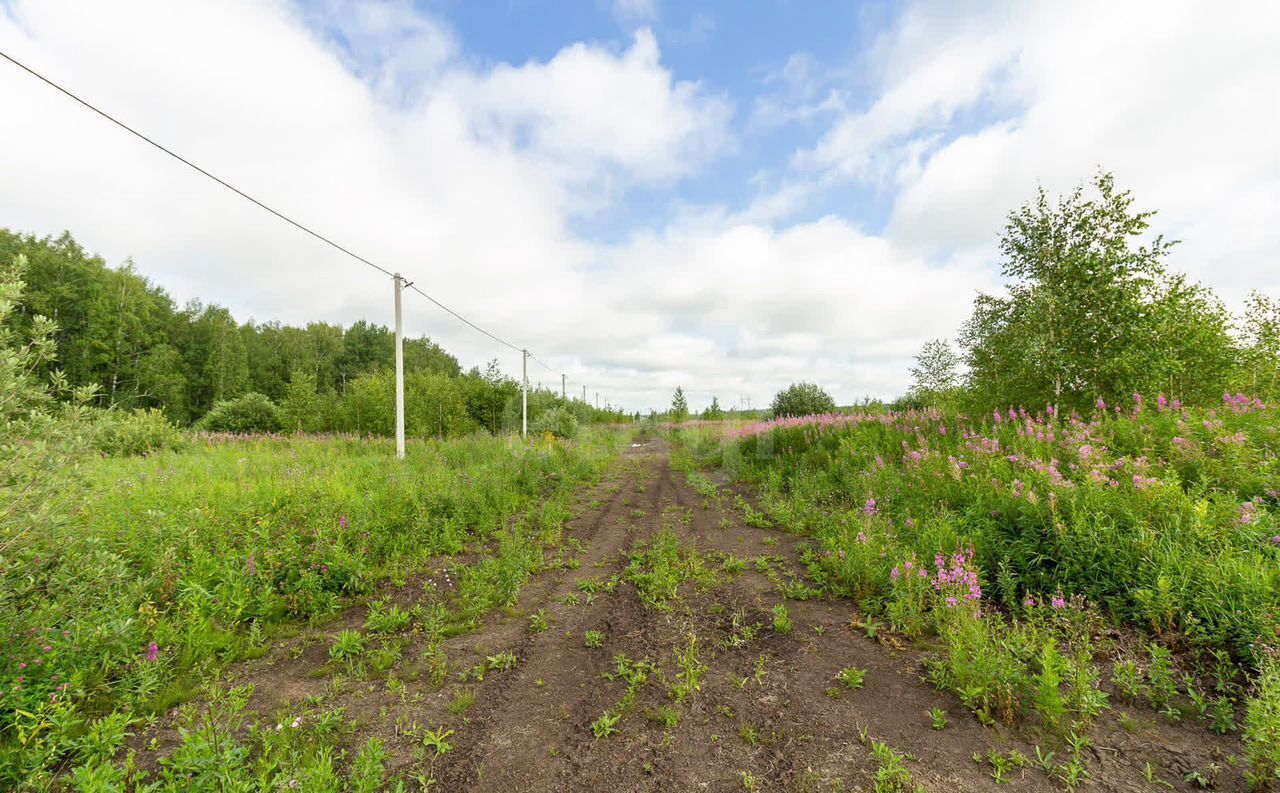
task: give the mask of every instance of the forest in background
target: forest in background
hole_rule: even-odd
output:
[[[68,233],[42,238],[0,228],[0,262],[26,256],[25,292],[13,318],[16,332],[28,336],[37,316],[49,317],[56,325],[57,360],[43,364],[47,374],[59,369],[72,387],[97,385],[94,405],[124,410],[157,409],[179,425],[198,424],[212,430],[338,432],[383,435],[392,434],[394,335],[387,327],[360,320],[347,327],[318,321],[299,327],[274,322],[237,321],[226,307],[194,301],[180,307],[165,291],[140,274],[131,261],[115,268],[89,252]],[[520,427],[520,382],[502,372],[496,361],[464,371],[455,357],[429,338],[405,338],[406,422],[410,436],[446,436],[481,429],[493,432]],[[580,400],[565,400],[547,388],[530,391],[530,420],[535,423],[558,407],[579,422],[616,421],[625,417],[617,411],[597,409]],[[547,416],[555,427],[564,425],[564,415]]]

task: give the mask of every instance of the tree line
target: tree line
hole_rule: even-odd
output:
[[[913,387],[901,405],[931,404],[975,410],[1020,406],[1086,412],[1098,405],[1129,403],[1135,394],[1195,404],[1218,402],[1224,392],[1241,392],[1267,400],[1280,399],[1280,301],[1254,290],[1241,316],[1233,316],[1210,289],[1166,268],[1165,260],[1175,243],[1151,232],[1152,211],[1135,211],[1132,194],[1117,189],[1110,173],[1100,173],[1068,195],[1052,202],[1042,188],[1034,199],[1011,213],[1000,240],[1001,272],[1007,280],[1006,295],[978,295],[972,315],[959,332],[959,351],[943,338],[926,342],[912,367]]]
[[[67,231],[56,237],[41,237],[0,229],[0,262],[25,256],[24,292],[11,318],[16,334],[30,334],[42,316],[52,320],[58,359],[41,362],[42,375],[59,371],[71,387],[96,385],[94,404],[104,408],[159,410],[182,426],[203,423],[211,429],[241,428],[391,434],[394,417],[393,396],[394,333],[387,327],[361,320],[347,326],[315,321],[300,327],[273,322],[237,321],[226,307],[194,300],[180,307],[164,290],[144,277],[130,260],[117,268],[85,250]],[[519,382],[503,373],[495,361],[464,372],[457,359],[430,338],[405,338],[406,424],[409,435],[441,436],[481,429],[496,432],[520,427]],[[580,422],[619,421],[626,417],[541,388],[530,391],[530,419],[536,423],[542,413],[560,409]]]

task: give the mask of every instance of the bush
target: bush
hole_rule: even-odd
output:
[[[549,433],[561,438],[572,438],[576,436],[578,429],[578,420],[569,410],[563,407],[558,407],[542,413],[532,424],[531,431],[536,434]]]
[[[776,395],[771,405],[771,414],[773,418],[803,416],[836,412],[836,406],[832,397],[816,384],[802,382],[793,384]]]
[[[95,448],[107,456],[119,456],[142,455],[154,452],[180,449],[186,443],[182,433],[161,410],[153,408],[130,411],[100,410],[95,417],[96,433],[94,439]]]
[[[251,392],[238,398],[216,402],[199,424],[202,429],[212,432],[222,432],[238,434],[269,433],[279,431],[281,427],[279,411],[269,398],[259,393]]]

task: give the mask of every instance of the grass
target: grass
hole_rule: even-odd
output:
[[[573,444],[545,440],[525,445],[487,436],[410,444],[406,461],[395,461],[390,442],[347,439],[211,439],[152,456],[95,460],[85,466],[88,499],[75,514],[23,547],[1,568],[7,596],[0,606],[0,623],[11,640],[0,651],[0,689],[10,692],[0,716],[0,786],[47,785],[55,767],[97,769],[104,747],[126,724],[184,701],[227,662],[263,654],[273,635],[326,619],[361,596],[403,581],[435,559],[484,548],[478,562],[449,568],[456,589],[425,593],[442,609],[435,629],[443,637],[471,628],[488,610],[513,603],[526,578],[543,564],[543,549],[558,544],[574,490],[597,475],[619,441],[615,435],[601,434]],[[368,637],[403,633],[428,616],[378,598],[370,602],[362,630],[340,631],[329,650],[333,662],[384,671],[397,661],[400,649],[396,642],[369,643]],[[380,752],[369,746],[362,762],[370,774]],[[40,570],[39,578],[13,578],[17,570]],[[98,749],[87,750],[84,735],[93,732]],[[215,752],[183,744],[180,753]]]

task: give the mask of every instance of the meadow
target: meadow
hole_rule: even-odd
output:
[[[809,540],[801,554],[811,578],[826,592],[850,599],[870,619],[929,650],[925,676],[939,688],[954,693],[982,723],[1018,723],[1084,741],[1091,723],[1109,707],[1149,705],[1170,720],[1197,722],[1218,733],[1242,732],[1241,766],[1253,786],[1266,787],[1280,768],[1280,703],[1276,657],[1280,623],[1280,412],[1259,400],[1226,393],[1214,408],[1189,409],[1160,395],[1148,400],[1137,394],[1118,406],[1099,402],[1088,416],[1009,409],[974,418],[936,410],[876,411],[783,418],[722,430],[684,429],[685,466],[718,467],[758,489],[763,507],[754,519],[782,527]]]
[[[432,559],[493,548],[475,567],[457,571],[471,587],[450,620],[461,624],[514,599],[524,580],[542,564],[541,543],[554,538],[567,514],[566,500],[578,486],[596,477],[618,441],[614,435],[599,433],[575,444],[484,436],[409,444],[406,461],[396,461],[390,441],[350,438],[255,438],[197,435],[173,452],[93,459],[84,465],[76,501],[57,530],[18,545],[5,559],[1,618],[10,639],[0,647],[0,733],[5,736],[0,772],[4,786],[45,786],[59,773],[72,772],[83,789],[111,789],[124,775],[110,764],[130,730],[190,697],[226,664],[258,655],[271,641],[305,623],[325,620],[384,581],[404,581]]]

